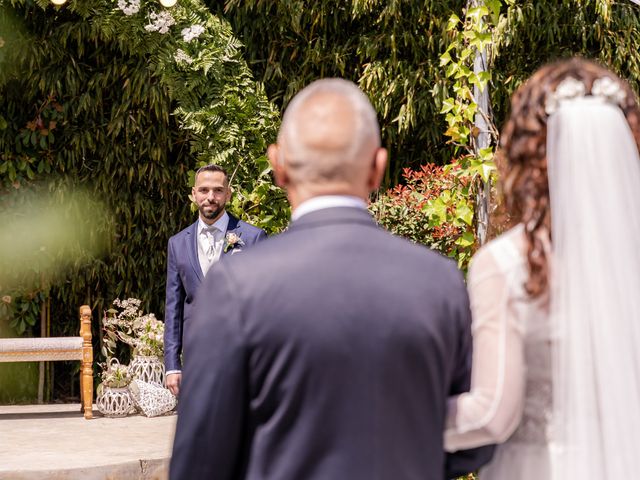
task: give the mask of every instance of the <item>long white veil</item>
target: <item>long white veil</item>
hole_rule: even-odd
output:
[[[553,421],[552,466],[554,479],[619,479],[634,476],[640,456],[640,156],[624,114],[614,101],[603,96],[578,96],[572,99],[558,101],[548,120],[547,156],[551,206],[553,251],[550,276],[553,355]]]

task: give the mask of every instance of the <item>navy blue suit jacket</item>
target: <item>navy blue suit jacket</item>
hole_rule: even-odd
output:
[[[198,220],[170,238],[168,243],[164,343],[165,370],[181,370],[181,357],[183,338],[183,333],[193,314],[193,304],[196,293],[201,285],[204,276],[201,269],[198,257],[197,234]],[[267,237],[265,232],[229,214],[227,233],[236,233],[244,243],[243,250],[250,247],[257,242]],[[231,254],[230,250],[221,256],[221,261]]]
[[[471,352],[470,312],[465,284],[453,261],[381,230],[365,210],[341,207],[312,212],[291,223],[289,230],[219,264],[203,282],[208,295],[199,295],[191,328],[185,334],[185,364],[170,474],[172,479],[261,480],[438,480],[474,470],[491,458],[491,448],[446,455],[442,447],[447,397],[469,389]]]

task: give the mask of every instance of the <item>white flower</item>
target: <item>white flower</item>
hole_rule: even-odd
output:
[[[161,356],[163,349],[163,341],[164,323],[156,318],[154,313],[144,314],[140,308],[141,300],[134,298],[123,300],[117,299],[112,302],[120,311],[112,309],[106,311],[103,321],[104,333],[103,342],[109,356],[113,355],[118,341],[131,346],[139,355],[154,355]]]
[[[576,79],[572,77],[568,77],[559,84],[558,85],[555,90],[555,96],[560,100],[581,97],[585,95],[586,89],[582,81]]]
[[[602,77],[595,80],[592,86],[592,95],[605,99],[614,104],[621,105],[626,98],[626,94],[619,83],[609,77]]]
[[[554,91],[547,97],[545,104],[545,111],[549,116],[556,111],[561,101],[585,96],[586,90],[585,86],[581,81],[572,77],[568,77],[559,83]]]
[[[186,28],[181,31],[182,36],[184,41],[188,43],[194,39],[199,37],[203,33],[205,29],[202,25],[193,25],[190,27]]]
[[[153,12],[148,15],[149,24],[145,26],[145,30],[151,32],[156,31],[162,34],[166,34],[171,26],[175,24],[175,20],[172,16],[168,11],[162,11],[159,13],[153,13]]]
[[[556,90],[547,97],[545,104],[545,110],[548,115],[554,113],[563,101],[585,97],[586,93],[586,88],[583,82],[569,76],[557,85]],[[626,93],[617,81],[609,77],[602,77],[594,80],[591,90],[591,96],[615,105],[621,106],[626,98]]]
[[[125,15],[129,16],[134,14],[138,12],[140,8],[140,0],[118,0],[118,7]]]
[[[175,53],[174,58],[177,63],[184,63],[189,64],[193,63],[194,59],[187,54],[183,51],[183,50],[179,49]]]

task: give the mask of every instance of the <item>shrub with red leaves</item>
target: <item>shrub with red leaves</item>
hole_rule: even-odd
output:
[[[431,164],[424,165],[416,170],[405,168],[403,172],[403,183],[379,195],[377,199],[370,204],[370,210],[381,225],[393,233],[405,237],[414,242],[423,244],[457,260],[461,268],[466,268],[474,247],[473,218],[474,212],[469,190],[471,180],[461,172],[459,165],[455,162],[444,167]]]

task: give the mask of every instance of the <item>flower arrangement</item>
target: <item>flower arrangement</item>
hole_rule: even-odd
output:
[[[161,34],[165,34],[169,31],[170,27],[175,24],[175,20],[171,14],[167,11],[162,11],[158,13],[154,12],[149,13],[147,18],[148,18],[149,23],[145,26],[145,30],[149,32],[158,32]]]
[[[164,365],[161,359],[163,352],[163,342],[164,324],[151,313],[145,314],[140,307],[142,302],[134,297],[124,300],[116,299],[113,303],[114,307],[106,311],[103,318],[103,354],[107,357],[107,361],[101,365],[102,369],[101,375],[102,383],[98,386],[96,402],[98,410],[107,416],[125,416],[133,412],[135,408],[141,409],[145,415],[150,415],[147,411],[164,413],[175,407],[175,399],[169,391],[164,392]],[[128,366],[121,365],[115,355],[119,342],[131,347],[133,355]],[[156,395],[151,397],[140,394],[140,388],[146,392],[151,389]],[[164,397],[164,403],[160,402]]]
[[[130,16],[136,14],[140,9],[140,0],[118,0],[118,7],[125,15]]]
[[[122,365],[113,357],[110,361],[103,364],[103,370],[100,375],[103,387],[116,388],[123,388],[129,385],[132,379],[128,366]]]
[[[153,313],[151,313],[134,320],[133,331],[137,334],[133,339],[133,344],[134,350],[138,355],[155,356],[161,357],[163,354],[163,345],[164,323],[158,320]]]
[[[125,300],[116,299],[113,303],[115,307],[106,311],[103,320],[103,346],[102,353],[109,358],[114,355],[118,341],[128,345],[133,349],[134,355],[156,356],[161,357],[163,353],[164,342],[163,344],[164,324],[156,318],[153,313],[144,314],[140,308],[141,300],[134,298],[129,298]]]
[[[103,369],[100,376],[102,381],[97,387],[96,405],[99,411],[104,415],[108,417],[116,417],[125,416],[132,412],[133,406],[133,400],[128,387],[134,379],[128,366],[120,364],[116,358],[112,358],[101,365]]]

